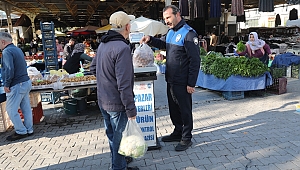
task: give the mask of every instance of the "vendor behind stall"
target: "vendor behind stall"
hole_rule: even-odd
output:
[[[69,74],[71,74],[79,72],[80,66],[80,61],[89,60],[87,61],[92,61],[93,58],[84,53],[85,45],[83,43],[79,43],[74,46],[74,49],[71,56],[66,62],[63,67]]]
[[[247,54],[251,59],[251,57],[260,58],[258,59],[264,63],[264,64],[268,64],[269,58],[271,55],[270,46],[263,41],[264,40],[258,39],[258,34],[255,32],[251,32],[249,35],[249,40],[246,44],[246,50],[242,52],[238,52],[239,55],[242,56],[246,55]]]
[[[63,55],[64,59],[67,60],[71,57],[72,52],[74,48],[75,43],[75,39],[72,38],[68,41],[70,42],[66,44],[64,48]]]

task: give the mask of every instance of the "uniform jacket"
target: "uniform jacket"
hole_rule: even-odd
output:
[[[200,50],[199,43],[196,32],[192,28],[186,24],[184,20],[181,20],[173,29],[169,29],[168,34],[160,39],[152,37],[150,39],[149,44],[158,48],[162,49],[166,49],[166,72],[165,74],[167,83],[194,87],[196,83],[199,71],[200,65]]]

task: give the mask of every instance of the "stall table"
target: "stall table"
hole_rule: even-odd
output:
[[[134,90],[135,98],[134,98],[137,111],[137,115],[136,119],[144,135],[144,138],[148,146],[148,149],[158,149],[161,147],[158,140],[157,141],[156,121],[154,101],[155,97],[154,92],[154,82],[157,78],[156,73],[156,67],[140,67],[134,69],[135,80],[134,83]],[[77,86],[73,86],[65,87],[62,89],[55,89],[51,88],[45,89],[32,89],[31,92],[58,92],[67,90],[87,88],[93,88],[97,87],[97,83],[93,84],[90,84]]]
[[[230,96],[230,95],[234,94],[238,94],[241,98],[244,98],[244,94],[243,96],[244,91],[247,91],[264,89],[268,86],[272,85],[272,77],[269,72],[267,72],[260,76],[256,77],[243,77],[238,75],[236,76],[232,75],[227,79],[226,80],[218,78],[211,74],[206,74],[201,70],[200,69],[198,76],[197,83],[196,81],[196,86],[206,88],[211,90],[222,91],[223,95],[226,99],[234,98],[234,96]],[[238,99],[240,98],[236,98],[234,99]],[[227,98],[228,95],[229,97]]]

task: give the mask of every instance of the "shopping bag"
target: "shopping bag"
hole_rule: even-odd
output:
[[[149,67],[153,66],[154,60],[154,54],[151,48],[146,44],[142,44],[136,48],[133,55],[133,66],[136,67]]]
[[[128,120],[125,129],[122,134],[122,137],[118,153],[122,155],[131,157],[135,158],[139,158],[143,156],[147,150],[147,145],[145,141],[141,130],[136,121],[137,120]]]

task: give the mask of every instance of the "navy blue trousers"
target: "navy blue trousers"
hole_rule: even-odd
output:
[[[172,122],[175,127],[174,130],[173,135],[182,135],[182,140],[191,140],[192,136],[191,132],[193,128],[192,106],[192,94],[187,93],[187,86],[177,85],[172,84],[168,83],[167,86],[167,93],[169,109],[170,117]]]

